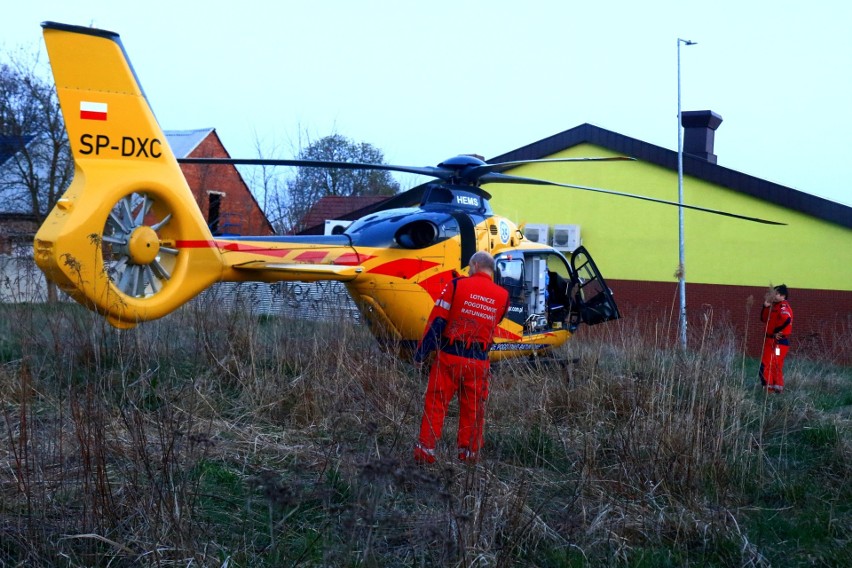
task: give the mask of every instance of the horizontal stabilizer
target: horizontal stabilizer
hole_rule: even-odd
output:
[[[260,261],[252,261],[232,266],[235,270],[244,271],[253,271],[270,272],[276,274],[276,280],[287,280],[308,282],[323,281],[337,281],[344,282],[354,280],[364,269],[360,266],[313,264],[279,263]]]

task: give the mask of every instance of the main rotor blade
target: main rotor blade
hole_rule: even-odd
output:
[[[741,219],[749,221],[772,225],[786,225],[786,223],[777,222],[708,208],[669,201],[641,195],[602,189],[593,187],[561,183],[538,179],[497,173],[484,174],[480,179],[480,183],[498,183],[521,184],[553,186],[568,188],[626,197],[663,204],[671,205],[718,215]]]
[[[484,174],[493,172],[498,173],[521,165],[530,164],[562,163],[571,162],[595,162],[618,161],[635,161],[635,158],[624,156],[615,156],[613,157],[584,157],[562,158],[542,159],[520,160],[487,164],[472,168],[472,176],[480,178]]]
[[[284,166],[307,167],[339,169],[379,170],[388,171],[395,171],[423,175],[438,178],[444,180],[451,178],[454,172],[450,170],[431,166],[419,167],[368,163],[313,160],[287,159],[245,159],[223,158],[179,158],[178,162],[184,164],[203,164],[214,165],[218,164],[237,165]]]

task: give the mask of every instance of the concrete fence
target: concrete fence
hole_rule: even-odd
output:
[[[42,302],[46,300],[46,280],[43,274],[31,257],[7,255],[3,254],[0,258],[0,302],[11,303]]]
[[[255,282],[214,284],[191,302],[210,303],[226,310],[244,309],[258,315],[320,320],[339,320],[343,317],[360,322],[360,314],[343,283],[327,281],[314,283],[288,282],[267,283]],[[35,303],[47,301],[46,279],[31,257],[0,255],[0,303]],[[60,298],[66,301],[70,299],[60,292]]]

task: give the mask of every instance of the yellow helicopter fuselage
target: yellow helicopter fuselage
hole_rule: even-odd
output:
[[[435,168],[408,168],[369,164],[358,165],[334,163],[332,167],[362,167],[427,173],[444,180],[428,188],[419,202],[377,210],[354,222],[342,235],[253,237],[213,235],[149,106],[117,35],[106,31],[45,22],[44,34],[75,165],[75,179],[37,232],[34,243],[35,261],[50,279],[79,302],[104,315],[115,327],[126,328],[169,314],[216,282],[342,281],[376,336],[384,344],[401,347],[400,353],[410,352],[421,336],[437,296],[454,277],[466,274],[469,257],[481,249],[496,255],[498,282],[512,291],[510,313],[496,331],[492,359],[544,352],[566,341],[577,324],[618,318],[617,310],[598,272],[577,266],[552,248],[525,240],[517,225],[489,210],[488,195],[462,173],[493,168],[470,156],[453,157]],[[591,281],[601,281],[594,294],[582,292]]]

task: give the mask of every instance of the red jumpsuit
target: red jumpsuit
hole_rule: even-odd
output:
[[[419,437],[414,453],[416,461],[432,463],[437,442],[441,435],[448,406],[457,391],[459,395],[458,455],[461,460],[475,459],[482,444],[483,436],[485,402],[489,392],[490,365],[488,355],[495,329],[508,310],[509,294],[505,289],[495,283],[487,272],[477,272],[471,276],[454,279],[442,292],[431,313],[424,336],[414,355],[415,362],[421,362],[434,350],[438,350],[436,359],[430,371],[426,393]]]
[[[789,349],[789,336],[792,330],[793,312],[789,302],[783,300],[774,303],[769,307],[763,306],[761,313],[761,321],[766,323],[763,349],[759,371],[761,383],[769,391],[780,392],[784,389],[783,369],[784,361]]]

